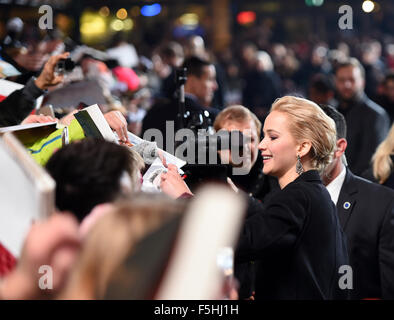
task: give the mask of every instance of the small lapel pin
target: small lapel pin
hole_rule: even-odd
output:
[[[343,208],[347,210],[348,209],[349,209],[351,205],[350,202],[346,202],[343,204]]]

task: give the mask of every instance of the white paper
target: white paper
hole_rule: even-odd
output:
[[[171,154],[159,148],[157,148],[163,155],[168,165],[169,164],[174,164],[179,169],[185,165],[186,165],[186,161],[182,160],[183,159],[178,158]],[[128,136],[129,140],[133,145],[137,145],[146,140],[144,140],[130,132],[128,132]],[[180,173],[183,174],[183,171],[179,170]]]
[[[143,179],[143,183],[140,189],[144,192],[156,193],[161,192],[160,184],[161,180],[161,175],[163,172],[167,172],[167,168],[165,168],[163,164],[160,159],[161,158],[156,158],[155,160],[145,174],[144,173]]]

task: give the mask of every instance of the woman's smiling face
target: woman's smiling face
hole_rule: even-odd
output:
[[[296,172],[295,169],[297,158],[297,151],[298,145],[296,142],[289,129],[289,121],[287,116],[285,113],[277,111],[272,111],[267,117],[265,121],[263,130],[264,134],[264,138],[259,145],[259,149],[263,158],[264,165],[263,169],[263,173],[280,178],[289,173]]]

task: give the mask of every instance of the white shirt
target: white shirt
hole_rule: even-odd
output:
[[[331,197],[331,198],[335,205],[337,205],[338,200],[340,192],[346,176],[346,166],[343,166],[343,168],[339,175],[330,183],[326,186],[327,189]]]

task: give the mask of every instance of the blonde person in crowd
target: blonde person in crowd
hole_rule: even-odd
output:
[[[264,162],[263,172],[278,178],[281,191],[275,193],[265,204],[261,211],[247,217],[240,239],[236,260],[240,262],[254,260],[256,264],[256,276],[255,285],[256,299],[329,299],[338,298],[338,270],[341,265],[347,264],[348,259],[345,241],[337,216],[335,207],[328,192],[322,183],[320,174],[332,159],[336,140],[335,123],[314,103],[309,100],[288,96],[275,100],[263,126],[264,137],[259,146]]]
[[[290,96],[286,96],[275,101],[264,123],[264,138],[259,145],[264,163],[263,173],[277,178],[281,190],[277,192],[258,209],[248,212],[235,255],[235,263],[256,261],[255,299],[285,300],[290,299],[333,299],[346,298],[348,294],[346,290],[341,290],[338,285],[340,266],[348,264],[348,256],[345,239],[337,215],[336,208],[322,182],[320,175],[332,159],[336,142],[336,130],[334,121],[325,114],[319,106],[308,100]],[[182,180],[173,178],[174,171],[162,175],[162,189],[165,190],[168,178],[171,177],[171,186],[178,185],[177,194],[188,192]]]
[[[372,159],[373,176],[379,183],[390,188],[394,189],[394,128],[394,124],[393,124],[386,138],[378,147]]]

